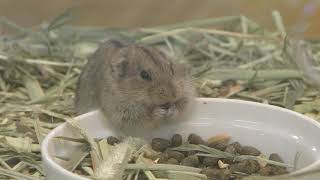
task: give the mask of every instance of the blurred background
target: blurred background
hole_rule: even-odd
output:
[[[26,1],[16,0],[0,0],[0,16],[4,16],[22,26],[31,27],[50,20],[64,11],[66,8],[75,6],[75,16],[71,23],[75,25],[96,26],[121,27],[148,27],[156,25],[168,24],[186,20],[207,18],[220,16],[235,15],[243,14],[270,28],[274,28],[270,11],[278,9],[283,17],[288,30],[301,20],[302,15],[307,15],[305,21],[310,25],[306,35],[312,37],[320,35],[320,11],[315,8],[320,5],[320,1],[300,0],[261,0],[257,1],[249,0],[218,0],[203,0],[199,1],[191,0],[163,0],[159,1],[141,0],[130,1],[122,0],[56,0],[52,1],[48,0],[30,0]]]

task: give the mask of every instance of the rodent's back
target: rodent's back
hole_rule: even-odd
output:
[[[108,63],[106,63],[108,59],[112,57],[112,53],[118,49],[121,45],[116,41],[110,40],[101,44],[91,57],[89,57],[87,64],[83,68],[79,78],[77,84],[75,95],[75,110],[76,114],[80,115],[95,109],[99,108],[97,96],[97,78],[100,78],[99,75],[101,71],[108,71]],[[107,83],[104,85],[108,85]]]

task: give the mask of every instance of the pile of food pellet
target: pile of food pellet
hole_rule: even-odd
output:
[[[200,168],[202,169],[201,173],[206,175],[209,179],[232,180],[241,179],[242,177],[254,174],[256,175],[267,176],[279,175],[288,173],[287,167],[270,164],[262,161],[248,159],[238,160],[236,161],[232,158],[217,158],[213,157],[199,156],[200,151],[192,150],[178,150],[184,144],[189,144],[198,145],[216,150],[237,156],[245,155],[259,157],[271,160],[271,161],[283,163],[282,158],[276,153],[269,154],[269,159],[263,155],[260,150],[254,147],[241,145],[239,142],[230,142],[230,137],[224,134],[211,137],[206,141],[202,139],[199,135],[193,134],[188,135],[186,143],[183,141],[183,137],[179,134],[174,134],[170,140],[161,138],[153,138],[150,144],[153,150],[157,152],[156,156],[151,156],[145,155],[146,157],[159,164],[170,164]],[[108,144],[112,145],[121,142],[116,138],[111,136],[107,138]]]

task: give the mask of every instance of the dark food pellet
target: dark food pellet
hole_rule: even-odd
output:
[[[179,163],[179,161],[173,158],[169,158],[171,159],[168,159],[167,164],[171,164],[178,165]]]
[[[194,167],[198,167],[200,162],[199,161],[198,157],[194,155],[190,155],[192,156],[189,156],[185,158],[182,160],[181,165]]]
[[[283,161],[281,157],[277,154],[276,153],[272,153],[271,155],[270,153],[269,160],[270,160],[278,162],[283,163]]]
[[[231,176],[232,178],[231,171],[228,169],[224,169],[210,168],[206,168],[204,169],[199,173],[204,174],[210,179],[214,179],[225,180],[229,180]]]
[[[230,169],[233,171],[239,172],[246,173],[247,169],[246,164],[245,162],[241,162],[233,164],[230,165]]]
[[[189,135],[188,140],[190,144],[197,144],[195,145],[201,144],[205,144],[205,141],[199,136],[193,133]]]
[[[230,168],[232,171],[243,172],[241,173],[251,174],[256,172],[259,171],[260,167],[259,163],[257,161],[253,160],[245,160],[235,164],[231,164]]]
[[[240,143],[238,142],[234,142],[229,145],[232,145],[235,149],[237,154],[238,153],[239,153],[239,155],[242,149],[242,147]]]
[[[272,167],[267,165],[267,166],[264,167],[259,170],[259,174],[263,176],[268,176],[273,175],[273,172]]]
[[[228,169],[223,169],[209,168],[205,168],[207,169],[203,169],[200,173],[204,174],[210,179],[224,180],[228,180],[230,175],[231,175],[231,171]]]
[[[224,151],[233,155],[235,155],[239,154],[236,149],[235,145],[233,144],[229,144]],[[229,164],[230,164],[234,163],[232,158],[228,158],[230,159],[225,159],[225,162]]]
[[[282,167],[270,164],[268,164],[264,167],[260,167],[260,164],[254,160],[250,160],[234,161],[233,158],[218,158],[199,156],[194,155],[202,151],[181,151],[173,150],[173,148],[183,145],[183,137],[179,134],[174,134],[170,140],[168,140],[161,138],[156,138],[152,139],[151,145],[152,149],[159,153],[155,153],[154,157],[146,157],[153,160],[158,159],[157,163],[161,164],[165,164],[180,165],[194,167],[202,169],[201,173],[206,175],[209,179],[228,180],[238,180],[242,179],[242,176],[234,172],[244,173],[249,175],[254,174],[265,176],[281,175],[288,173],[287,167]],[[188,136],[188,143],[197,145],[201,144],[235,155],[245,155],[258,156],[262,153],[256,148],[251,146],[243,146],[238,142],[234,142],[229,144],[228,141],[214,141],[210,144],[209,142],[204,141],[201,137],[193,133]],[[269,155],[270,160],[279,162],[283,163],[283,161],[279,155],[275,153]],[[107,138],[107,143],[113,145],[121,142],[115,137],[111,136]],[[222,169],[218,168],[218,161],[221,160],[228,165],[229,163],[229,167]]]
[[[208,178],[213,178],[211,179],[215,178],[215,179],[219,178],[220,170],[221,169],[211,168],[205,168],[207,169],[203,169],[201,172],[201,173],[206,175]]]
[[[254,147],[250,146],[243,146],[240,153],[242,155],[246,155],[259,156],[261,153],[259,150]]]
[[[149,180],[149,179],[142,171],[141,173],[140,171],[138,180]]]
[[[244,160],[246,161],[247,169],[247,173],[250,174],[257,173],[255,172],[259,171],[260,167],[259,163],[257,161],[253,160]]]
[[[200,163],[198,167],[198,168],[203,169],[208,167],[206,166],[205,165]],[[200,160],[199,158],[200,162],[202,161]]]
[[[288,171],[283,167],[276,166],[278,167],[273,166],[273,169],[272,167],[274,175],[280,175],[288,173]]]
[[[209,157],[205,157],[203,160],[203,165],[212,167],[217,165],[217,163],[219,159],[217,158]]]
[[[151,145],[153,150],[161,152],[165,151],[170,145],[171,144],[169,140],[164,139],[160,138],[155,138],[151,140],[153,141],[152,142]]]
[[[183,153],[185,157],[197,154],[197,151],[185,151],[180,153]]]
[[[182,136],[180,134],[176,134],[172,136],[171,141],[171,146],[173,147],[177,147],[181,145],[182,145]]]
[[[219,178],[222,180],[228,180],[230,175],[231,175],[231,171],[228,169],[223,169],[220,171]]]
[[[288,172],[285,167],[276,166],[276,165],[269,164],[266,166],[269,166],[271,170],[270,174],[273,175],[280,175],[288,173]],[[270,160],[283,163],[283,160],[282,159],[278,154],[274,153],[272,154],[270,154],[269,159]]]
[[[225,141],[218,143],[208,144],[208,147],[214,148],[219,150],[224,151],[228,145],[229,144]]]
[[[169,157],[167,153],[168,152],[163,152],[165,153],[160,153],[162,154],[158,155],[159,160],[158,161],[159,164],[164,164],[168,161]]]
[[[267,176],[280,175],[288,173],[288,171],[283,167],[276,166],[270,165],[268,165],[260,169],[259,174],[261,174],[263,176]]]
[[[237,152],[235,147],[234,146],[230,144],[230,145],[227,146],[225,150],[225,152],[235,155],[236,155]]]
[[[228,178],[228,180],[240,180],[240,178],[234,175],[230,175]]]
[[[173,158],[179,161],[180,162],[185,158],[184,154],[180,152],[171,150],[168,150],[167,153],[169,157],[169,158]]]
[[[107,139],[107,143],[111,145],[114,145],[120,143],[120,140],[117,138],[113,136],[109,136]]]
[[[194,155],[198,152],[194,151],[188,151],[186,156],[189,156]]]

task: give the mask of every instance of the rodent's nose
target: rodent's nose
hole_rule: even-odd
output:
[[[178,92],[177,88],[179,88],[174,84],[172,82],[168,82],[168,83],[158,89],[158,93],[159,93],[161,98],[166,98],[168,102],[169,101],[174,100],[177,98],[178,94],[177,90]]]

